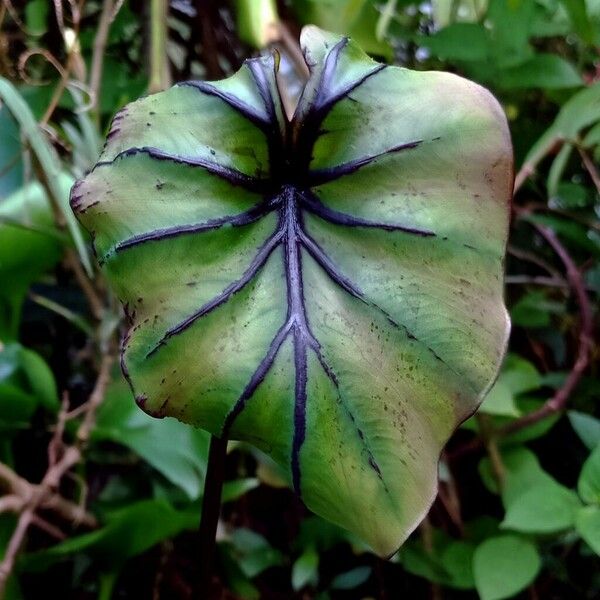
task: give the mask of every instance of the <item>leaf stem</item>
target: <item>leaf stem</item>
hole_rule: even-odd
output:
[[[207,470],[205,479],[201,518],[199,533],[199,547],[200,559],[198,589],[198,597],[209,600],[215,596],[212,584],[213,567],[215,547],[215,540],[221,504],[221,496],[224,478],[224,473],[227,444],[227,437],[211,436]]]

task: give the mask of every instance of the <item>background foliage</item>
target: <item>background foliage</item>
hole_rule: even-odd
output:
[[[377,58],[412,68],[450,70],[486,85],[498,96],[509,118],[518,168],[506,281],[513,328],[509,351],[500,377],[478,415],[465,423],[451,440],[440,462],[440,493],[428,517],[390,563],[379,560],[346,533],[308,513],[285,487],[275,466],[251,447],[230,444],[215,576],[224,598],[570,598],[594,598],[600,596],[600,445],[598,350],[593,338],[600,273],[599,175],[600,149],[600,2],[593,0],[436,0],[417,4],[401,0],[191,1],[1,1],[0,8],[0,492],[0,583],[9,598],[38,598],[51,589],[68,598],[191,598],[195,583],[198,523],[207,455],[207,435],[172,420],[152,420],[135,406],[115,364],[122,317],[93,266],[87,242],[73,220],[67,201],[70,185],[95,162],[112,115],[125,103],[183,78],[223,78],[261,48],[274,45],[282,54],[281,73],[292,103],[303,74],[296,41],[300,26],[310,22],[352,36]]]

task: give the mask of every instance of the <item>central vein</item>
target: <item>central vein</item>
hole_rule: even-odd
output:
[[[309,345],[314,347],[317,343],[310,331],[306,317],[306,311],[305,307],[299,234],[301,227],[301,216],[298,206],[296,190],[290,186],[284,189],[283,198],[282,226],[284,230],[285,246],[285,266],[288,300],[288,308],[287,323],[293,332],[294,346],[295,379],[294,410],[294,432],[292,448],[291,465],[293,485],[295,490],[300,494],[300,485],[301,471],[299,461],[300,449],[305,439],[306,431],[306,423],[307,349]]]

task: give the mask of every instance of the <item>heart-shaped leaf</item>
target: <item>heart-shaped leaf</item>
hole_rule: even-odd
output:
[[[294,488],[313,511],[361,535],[381,555],[390,555],[423,517],[435,496],[438,454],[455,427],[475,410],[497,373],[507,337],[508,321],[502,298],[502,277],[512,179],[512,156],[506,120],[489,92],[452,74],[413,71],[374,63],[352,42],[308,26],[300,39],[311,75],[292,121],[286,119],[279,96],[273,56],[248,60],[236,75],[217,83],[187,82],[129,105],[116,116],[100,161],[92,172],[72,189],[71,205],[94,236],[97,255],[126,310],[130,326],[123,345],[123,368],[141,408],[155,416],[171,415],[216,434],[249,441],[271,455],[288,473]]]

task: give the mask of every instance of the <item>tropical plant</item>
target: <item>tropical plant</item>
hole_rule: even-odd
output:
[[[127,106],[115,117],[101,158],[92,172],[72,188],[71,205],[93,237],[97,256],[128,316],[129,329],[122,347],[122,366],[139,406],[154,417],[172,416],[205,429],[220,438],[242,439],[257,445],[286,470],[293,487],[313,511],[362,536],[381,556],[392,556],[435,499],[439,452],[456,425],[471,415],[496,376],[507,340],[508,320],[502,298],[503,261],[512,184],[512,153],[505,117],[488,91],[450,74],[413,72],[377,64],[348,39],[307,27],[300,40],[311,73],[293,117],[288,122],[278,92],[274,56],[249,59],[237,74],[218,83],[187,82]]]

